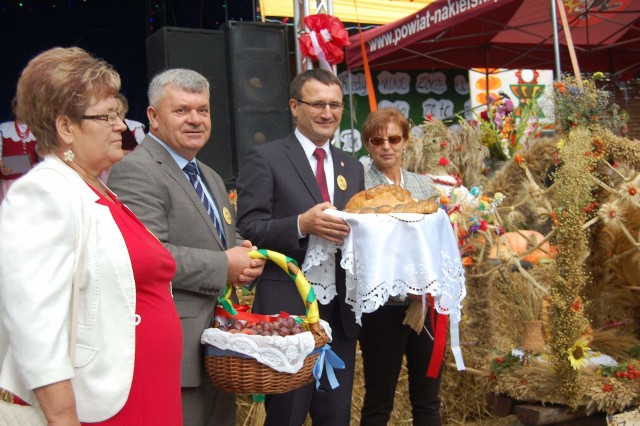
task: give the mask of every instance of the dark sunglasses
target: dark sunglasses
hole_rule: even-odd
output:
[[[398,135],[394,135],[386,137],[377,136],[369,138],[369,143],[370,143],[375,146],[377,146],[381,145],[386,141],[390,142],[389,143],[389,144],[394,145],[402,141],[402,136]]]

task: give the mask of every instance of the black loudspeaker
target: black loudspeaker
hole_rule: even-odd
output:
[[[231,145],[232,141],[231,130],[229,100],[229,88],[225,32],[219,31],[170,27],[163,27],[147,38],[146,43],[149,82],[159,72],[172,68],[186,68],[194,70],[200,73],[208,79],[210,83],[212,129],[209,141],[198,154],[197,158],[215,170],[229,186],[233,182],[235,170]]]
[[[228,64],[230,87],[231,122],[234,142],[232,143],[236,176],[245,156],[253,146],[285,137],[292,131],[291,115],[288,104],[289,97],[290,67],[288,44],[287,27],[279,24],[230,21],[224,25],[227,41]]]

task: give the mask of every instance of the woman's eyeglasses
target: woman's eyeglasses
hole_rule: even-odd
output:
[[[384,137],[378,136],[372,137],[368,140],[372,145],[377,146],[381,145],[386,141],[390,142],[388,143],[392,145],[393,145],[397,144],[402,141],[403,137],[399,135],[391,135],[393,136]]]
[[[116,122],[119,117],[122,121],[122,118],[117,112],[113,111],[105,114],[93,115],[85,115],[80,118],[84,119],[95,120],[106,121],[107,125],[112,126],[117,123]]]

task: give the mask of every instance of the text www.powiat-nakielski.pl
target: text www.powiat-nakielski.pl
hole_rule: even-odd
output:
[[[490,2],[496,3],[501,0],[451,0],[446,4],[434,10],[428,10],[423,14],[416,14],[415,19],[393,30],[385,33],[369,41],[369,53],[390,45],[396,45],[403,39],[428,28],[433,25],[443,22],[460,14]]]

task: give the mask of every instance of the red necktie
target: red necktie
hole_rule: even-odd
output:
[[[324,169],[324,160],[326,157],[326,151],[321,148],[316,148],[313,155],[316,157],[317,161],[316,179],[322,195],[324,201],[330,202],[330,198],[328,190],[326,177]]]

